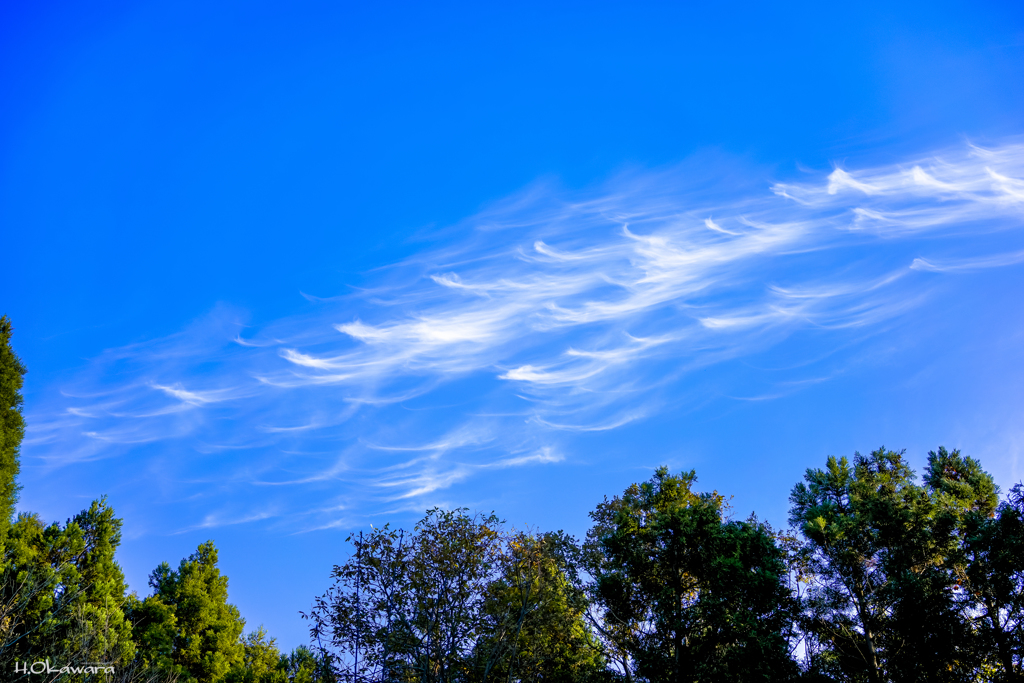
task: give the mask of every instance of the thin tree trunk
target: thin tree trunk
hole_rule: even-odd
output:
[[[875,641],[875,635],[871,627],[871,623],[873,619],[868,608],[862,591],[858,591],[854,593],[868,651],[867,663],[869,668],[868,674],[872,683],[882,683],[880,667],[878,660],[878,653]]]

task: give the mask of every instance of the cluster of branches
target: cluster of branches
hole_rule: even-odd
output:
[[[583,590],[571,583],[566,572],[573,548],[570,540],[563,535],[506,532],[496,517],[432,509],[410,534],[387,526],[350,538],[355,550],[348,563],[334,568],[334,586],[318,599],[307,618],[312,621],[311,635],[336,679],[348,683],[368,681],[395,681],[546,680],[553,675],[568,679],[582,672],[596,672],[605,668],[600,646],[582,620],[588,604]]]
[[[791,493],[791,529],[780,533],[756,518],[732,520],[723,495],[694,491],[694,471],[673,475],[666,469],[595,507],[592,528],[582,542],[560,533],[508,531],[496,517],[434,509],[409,532],[387,526],[348,538],[354,549],[347,562],[334,568],[332,585],[309,612],[312,641],[331,679],[346,682],[471,683],[493,681],[648,681],[653,682],[842,681],[870,683],[924,681],[1024,681],[1024,489],[1018,484],[1001,503],[994,482],[976,460],[942,448],[931,453],[920,483],[900,453],[882,449],[852,460],[829,458],[824,469],[810,469]]]

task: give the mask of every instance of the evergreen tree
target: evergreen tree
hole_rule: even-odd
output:
[[[282,655],[282,661],[290,683],[315,683],[329,680],[322,676],[323,668],[322,663],[307,646],[299,646],[286,656]]]
[[[137,648],[136,664],[140,669],[158,671],[168,677],[176,677],[181,675],[182,671],[180,666],[176,664],[174,658],[178,632],[178,626],[173,607],[165,603],[159,595],[152,595],[140,601],[134,594],[129,599],[128,615],[133,626],[133,635]]]
[[[224,678],[225,683],[289,683],[288,668],[289,661],[287,657],[281,655],[274,638],[269,638],[264,627],[260,626],[257,630],[246,636],[243,642],[244,648],[243,661],[232,668]]]
[[[123,573],[115,560],[116,549],[120,545],[122,520],[116,518],[105,497],[92,503],[90,508],[80,513],[69,523],[68,528],[78,527],[82,536],[82,550],[69,560],[79,573],[78,584],[81,595],[76,611],[76,618],[82,621],[91,638],[90,642],[80,641],[79,648],[88,661],[105,661],[128,662],[134,657],[135,646],[131,638],[131,627],[125,616],[125,598],[126,586]]]
[[[103,497],[63,525],[55,523],[45,527],[37,515],[21,514],[9,534],[3,585],[5,590],[19,593],[4,597],[19,600],[20,608],[7,635],[4,657],[11,660],[30,661],[46,658],[67,662],[103,662],[120,665],[131,661],[136,653],[130,625],[125,616],[125,579],[114,557],[120,538],[121,523]]]
[[[804,482],[797,484],[792,493],[791,522],[799,527],[808,543],[809,565],[814,582],[806,603],[805,627],[809,633],[813,668],[820,672],[843,675],[853,681],[863,680],[879,683],[885,679],[884,654],[884,635],[891,607],[888,603],[891,593],[885,591],[888,578],[881,556],[886,550],[882,536],[874,527],[877,520],[870,514],[880,508],[869,504],[879,497],[898,498],[911,484],[912,474],[898,453],[879,450],[866,459],[857,454],[853,467],[846,458],[829,457],[825,469],[807,469]]]
[[[19,470],[19,452],[25,429],[21,410],[23,401],[21,393],[23,379],[26,369],[10,345],[13,328],[9,319],[4,315],[0,320],[0,554],[12,521],[19,490],[16,480]]]
[[[143,649],[140,654],[147,662],[168,672],[180,674],[182,680],[200,683],[218,683],[235,667],[244,667],[245,647],[241,638],[245,624],[236,607],[227,603],[228,578],[221,575],[217,565],[217,550],[211,540],[199,546],[196,552],[181,561],[177,570],[173,570],[164,562],[149,576],[154,595],[136,605],[135,637]]]

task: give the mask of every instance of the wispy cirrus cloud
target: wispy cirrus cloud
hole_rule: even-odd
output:
[[[986,256],[955,259],[946,259],[939,261],[915,258],[910,267],[915,270],[935,272],[966,272],[1014,265],[1024,262],[1024,251],[1019,251]]]
[[[820,353],[743,400],[767,400],[840,373],[857,344],[899,324],[902,317],[928,300],[933,284],[928,273],[965,272],[1021,263],[1024,210],[1024,144],[1010,142],[987,149],[970,146],[902,164],[866,169],[838,168],[800,182],[732,186],[699,182],[702,169],[690,166],[618,176],[601,187],[573,194],[540,184],[469,219],[413,258],[369,276],[369,286],[351,295],[311,300],[308,311],[256,328],[246,326],[240,313],[223,307],[172,337],[107,351],[34,411],[25,454],[48,467],[127,454],[142,444],[178,453],[168,476],[186,479],[197,470],[217,473],[219,490],[300,491],[275,497],[272,514],[239,512],[231,520],[280,520],[284,525],[331,526],[334,507],[325,504],[343,488],[351,510],[406,501],[427,502],[439,491],[495,470],[571,462],[573,434],[614,430],[694,401],[693,374],[783,345],[797,337],[814,339]],[[245,449],[246,458],[199,456],[219,449]],[[724,383],[711,390],[721,397],[745,398]],[[222,517],[213,514],[198,525],[215,526]]]

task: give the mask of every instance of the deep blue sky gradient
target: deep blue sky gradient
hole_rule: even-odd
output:
[[[387,3],[5,2],[0,11],[0,241],[5,256],[0,281],[0,308],[16,325],[15,346],[30,369],[25,390],[28,418],[40,426],[128,383],[186,388],[251,376],[230,339],[305,333],[358,319],[377,325],[429,309],[437,295],[420,283],[449,252],[472,258],[573,235],[572,248],[610,243],[618,228],[560,226],[474,233],[488,215],[520,216],[501,207],[524,191],[568,202],[625,192],[654,201],[636,187],[683,188],[680,207],[766,202],[776,182],[824,186],[830,171],[899,168],[941,152],[961,159],[969,144],[1006,150],[1024,131],[1024,7],[1018,2],[927,2],[897,3]],[[1022,476],[1022,266],[912,273],[904,311],[865,328],[794,327],[736,345],[719,360],[703,360],[673,384],[631,399],[644,416],[617,429],[560,436],[551,464],[488,470],[401,502],[352,498],[333,529],[277,520],[335,499],[348,474],[280,497],[239,474],[278,481],[381,436],[381,424],[422,409],[442,415],[401,422],[405,441],[430,440],[447,419],[517,405],[499,375],[525,360],[446,379],[391,414],[359,412],[324,438],[218,449],[209,440],[263,430],[267,416],[291,419],[335,407],[328,391],[274,410],[274,402],[175,427],[178,431],[64,461],[54,454],[97,442],[80,429],[23,449],[22,508],[63,520],[104,492],[127,521],[121,560],[133,588],[144,594],[146,575],[163,559],[175,563],[209,536],[216,539],[233,598],[253,627],[262,622],[288,648],[305,641],[297,616],[326,585],[329,566],[345,558],[344,535],[371,522],[411,523],[429,503],[492,508],[512,522],[584,533],[587,510],[660,464],[698,469],[701,485],[735,495],[736,510],[784,523],[788,488],[826,456],[878,447],[906,448],[916,466],[940,443],[976,454],[1006,488]],[[1010,203],[969,226],[997,223],[999,230],[961,228],[907,239],[853,240],[834,250],[816,242],[806,258],[775,251],[702,304],[721,306],[757,297],[765,285],[904,268],[915,258],[978,258],[1021,251],[1021,205]],[[510,342],[516,354],[583,344],[597,333],[588,328],[549,340]],[[383,310],[371,298],[316,300],[358,294],[364,286],[407,297],[404,308]],[[262,495],[273,502],[266,516],[239,523]],[[653,377],[687,362],[668,356],[647,368]],[[161,343],[187,361],[153,360]],[[210,341],[181,350],[190,330]],[[505,275],[499,259],[475,276]],[[107,411],[103,429],[118,430],[117,411]],[[655,330],[660,314],[637,323]],[[648,179],[629,186],[622,173]],[[672,181],[650,180],[672,168]]]

